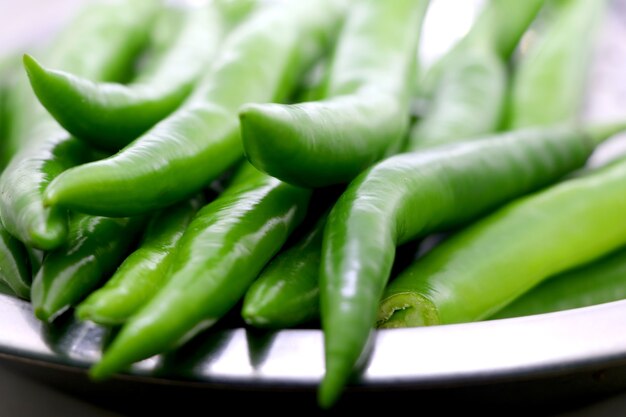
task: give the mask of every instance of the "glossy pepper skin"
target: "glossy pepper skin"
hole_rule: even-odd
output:
[[[259,103],[246,104],[239,112],[244,150],[249,161],[260,170],[289,183],[309,187],[321,187],[348,182],[372,163],[401,150],[409,126],[410,116],[409,107],[411,90],[416,72],[416,54],[423,18],[429,2],[425,0],[397,0],[389,3],[376,0],[363,0],[353,4],[344,26],[338,37],[338,42],[329,70],[325,100],[293,104]]]
[[[97,81],[115,81],[127,79],[134,63],[134,59],[142,50],[148,40],[148,35],[161,4],[160,0],[123,0],[116,2],[97,0],[83,6],[67,25],[52,41],[45,51],[27,51],[41,56],[52,67]],[[7,144],[6,162],[27,143],[31,142],[29,131],[33,126],[44,122],[61,130],[58,125],[36,98],[29,83],[26,73],[22,71],[16,87],[15,105],[17,116],[12,126],[11,142]]]
[[[95,82],[87,78],[77,76],[69,72],[46,69],[32,57],[26,57],[25,63],[32,88],[39,100],[52,116],[71,134],[97,148],[113,151],[118,151],[176,109],[188,96],[215,53],[222,30],[218,11],[210,4],[186,9],[178,30],[162,55],[130,84]],[[163,13],[175,13],[170,9],[165,9]]]
[[[320,309],[319,282],[323,235],[328,213],[323,213],[312,226],[293,244],[282,249],[263,270],[244,294],[241,312],[241,316],[248,325],[259,328],[272,329],[279,329],[303,327],[319,328]],[[396,270],[401,270],[413,260],[417,251],[418,242],[411,242],[398,249],[393,267]]]
[[[292,231],[304,218],[311,194],[311,190],[290,185],[261,173],[245,162],[231,184],[218,198],[201,209],[192,221],[181,239],[165,285],[154,297],[125,324],[99,362],[92,367],[90,373],[93,378],[101,379],[124,369],[134,362],[171,349],[178,346],[203,329],[209,327],[232,309],[264,266],[280,249]]]
[[[193,198],[162,210],[150,219],[139,245],[122,263],[111,277],[103,286],[92,293],[76,307],[76,314],[79,319],[92,321],[102,325],[112,326],[122,324],[144,305],[164,284],[177,245],[192,218],[199,208],[202,198]]]
[[[11,130],[10,125],[13,118],[14,117],[11,100],[12,91],[15,87],[16,77],[19,67],[19,57],[12,54],[0,58],[0,170],[4,167],[1,164],[4,159],[5,147],[8,141]]]
[[[509,72],[508,65],[514,50],[543,5],[544,0],[534,0],[521,2],[514,0],[492,0],[485,3],[469,32],[446,54],[437,61],[432,67],[427,69],[422,93],[421,99],[426,102],[425,110],[411,129],[405,150],[412,151],[482,136],[498,129],[501,125],[504,114],[503,109],[506,102],[509,82]]]
[[[12,125],[11,140],[17,142],[5,149],[8,155],[14,155],[0,177],[0,216],[7,231],[30,247],[46,250],[56,248],[64,242],[68,232],[66,211],[58,207],[45,207],[43,200],[44,190],[53,178],[69,167],[94,158],[87,146],[70,137],[38,103],[28,85],[19,85],[16,94],[16,117]],[[121,76],[143,43],[158,2],[141,1],[103,2],[97,1],[85,6],[84,10],[55,42],[50,54],[59,67],[96,80],[105,80]]]
[[[324,233],[320,282],[321,321],[325,340],[326,373],[319,390],[322,403],[331,404],[336,400],[360,361],[367,355],[366,348],[376,322],[378,303],[387,283],[398,245],[433,232],[442,231],[469,221],[511,199],[542,187],[583,166],[597,143],[626,127],[619,125],[606,129],[602,128],[591,134],[579,128],[557,127],[503,133],[486,138],[393,156],[368,169],[350,184],[331,211]]]
[[[76,304],[97,287],[102,281],[110,276],[121,263],[136,241],[145,222],[142,217],[128,218],[109,218],[73,213],[67,242],[60,247],[46,254],[41,267],[33,280],[31,291],[32,305],[36,317],[45,322],[52,322],[57,316]]]
[[[422,117],[417,120],[410,132],[405,151],[416,151],[431,147],[481,136],[495,131],[501,123],[503,106],[505,102],[508,79],[505,61],[488,48],[475,48],[462,55],[442,72],[440,83]]]
[[[454,235],[417,261],[390,283],[381,300],[378,318],[380,327],[397,327],[469,322],[486,318],[550,276],[584,264],[605,255],[626,243],[626,222],[622,216],[626,207],[626,162],[622,160],[591,174],[568,180],[531,195],[515,200]]]
[[[581,120],[589,70],[595,43],[608,5],[607,0],[581,0],[573,1],[552,2],[546,11],[545,21],[539,21],[544,25],[538,25],[537,34],[514,64],[509,102],[507,102],[504,129],[514,129],[556,123],[576,122]]]
[[[467,34],[458,41],[441,57],[430,66],[423,69],[422,74],[417,83],[416,96],[424,100],[431,100],[435,91],[440,88],[442,75],[450,66],[454,66],[454,61],[461,60],[468,50],[472,51],[486,41],[490,43],[490,50],[497,56],[505,60],[512,56],[520,41],[523,36],[542,10],[547,2],[543,0],[527,0],[523,1],[511,0],[487,0],[483,5],[475,21]]]
[[[66,133],[48,125],[37,131],[31,129],[30,136],[35,142],[22,150],[3,172],[0,178],[0,214],[7,230],[14,236],[29,246],[43,250],[50,250],[59,246],[65,241],[68,231],[68,215],[66,210],[60,207],[47,208],[43,206],[41,188],[46,186],[50,180],[68,168],[92,160],[93,153],[85,144],[72,137],[68,137]]]
[[[622,247],[601,258],[578,267],[569,269],[554,276],[549,277],[487,318],[490,320],[535,315],[596,305],[626,299],[626,247]]]
[[[238,110],[243,103],[280,100],[289,95],[301,73],[322,54],[339,26],[345,7],[343,1],[316,0],[304,2],[289,2],[285,4],[269,4],[258,8],[227,36],[202,84],[182,107],[112,157],[68,170],[53,181],[45,192],[46,205],[59,205],[89,213],[109,216],[137,214],[165,207],[193,195],[243,158],[239,129]]]
[[[23,299],[30,300],[30,290],[32,278],[30,260],[28,252],[24,244],[11,235],[0,225],[0,282],[4,283],[11,289],[14,294]]]
[[[489,2],[468,36],[472,41],[464,40],[454,50],[454,59],[445,60],[445,66],[440,66],[441,78],[429,104],[429,110],[421,117],[412,130],[407,146],[407,151],[463,140],[493,131],[500,125],[501,107],[504,101],[507,78],[504,60],[509,58],[512,48],[526,29],[517,19],[518,25],[512,27],[502,25],[491,18],[502,17],[501,1]],[[263,271],[247,292],[242,307],[242,316],[248,324],[258,327],[280,328],[299,326],[319,319],[319,265],[321,257],[323,229],[326,221],[325,216],[302,239],[280,253]],[[527,2],[523,4],[526,13],[520,21],[529,22],[542,2]],[[319,91],[318,84],[325,79],[325,71],[312,74],[322,78],[312,84],[313,93]],[[498,42],[505,35],[508,47],[503,49]],[[305,88],[305,95],[310,93]],[[388,186],[381,182],[382,187]]]
[[[319,320],[319,270],[323,233],[328,213],[324,213],[304,236],[293,245],[283,250],[267,265],[248,289],[243,299],[241,314],[246,323],[255,327],[280,329],[293,327],[306,323],[311,323]]]

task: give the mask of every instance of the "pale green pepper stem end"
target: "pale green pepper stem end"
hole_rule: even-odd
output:
[[[379,309],[377,324],[377,328],[393,328],[416,327],[435,325],[440,324],[440,319],[435,305],[425,297],[413,292],[402,292],[390,296],[382,300]]]

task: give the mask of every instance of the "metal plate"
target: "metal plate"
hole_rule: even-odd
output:
[[[407,405],[419,398],[422,405],[438,403],[437,407],[453,407],[459,403],[441,402],[441,398],[463,400],[463,404],[516,405],[524,408],[540,405],[544,411],[552,407],[573,406],[626,388],[626,332],[618,331],[626,320],[626,300],[551,314],[484,322],[411,329],[378,330],[372,344],[371,359],[360,377],[351,383],[335,412],[380,403],[381,399],[392,400],[393,406]],[[135,365],[130,372],[103,383],[88,381],[84,370],[100,356],[102,345],[109,335],[107,330],[91,324],[77,323],[68,315],[53,326],[45,326],[34,318],[28,303],[0,294],[0,359],[54,385],[111,406],[115,397],[132,392],[132,401],[117,402],[118,407],[141,406],[145,412],[146,402],[137,400],[143,395],[150,405],[160,409],[172,405],[173,399],[185,395],[188,403],[204,401],[207,395],[217,396],[219,400],[253,396],[260,407],[278,399],[282,405],[294,401],[315,407],[315,390],[323,372],[323,341],[321,331],[314,329],[286,330],[269,332],[240,328],[212,329],[177,351],[146,360]]]

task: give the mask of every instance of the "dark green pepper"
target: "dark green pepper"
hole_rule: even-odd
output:
[[[289,247],[280,252],[263,270],[247,291],[243,299],[241,314],[246,323],[256,327],[273,328],[277,329],[293,327],[306,323],[319,321],[319,267],[321,259],[321,249],[324,228],[326,224],[327,213],[324,213],[310,230],[299,240]]]
[[[103,325],[118,325],[123,323],[145,304],[164,285],[176,246],[200,204],[200,199],[191,199],[162,210],[153,216],[147,226],[139,247],[128,256],[104,285],[91,294],[76,307],[76,316],[82,320],[90,320]]]
[[[399,151],[403,146],[410,120],[410,95],[416,72],[417,48],[428,0],[397,0],[390,2],[375,0],[364,0],[353,4],[342,31],[338,37],[338,44],[330,64],[325,99],[295,104],[251,103],[241,108],[240,117],[243,145],[248,160],[259,169],[279,179],[300,186],[321,187],[348,182],[364,169],[376,161]]]
[[[486,319],[549,277],[600,258],[626,244],[626,220],[623,216],[626,205],[626,158],[602,168],[594,172],[567,180],[509,203],[458,232],[411,265],[389,284],[381,299],[378,314],[379,327],[389,328],[471,322]]]
[[[67,236],[67,211],[59,207],[44,207],[43,194],[52,179],[71,166],[93,159],[88,147],[72,138],[55,121],[38,102],[24,79],[15,94],[16,118],[12,125],[11,142],[5,150],[12,159],[0,177],[0,215],[5,228],[14,236],[29,246],[44,250],[56,248],[64,242]],[[121,76],[143,44],[159,2],[151,0],[126,0],[121,2],[96,1],[85,6],[83,13],[79,14],[56,41],[50,51],[51,60],[59,67],[96,80],[107,80]]]
[[[603,128],[585,129],[563,126],[515,131],[480,139],[393,156],[367,170],[351,183],[331,211],[324,233],[320,286],[321,320],[325,338],[326,372],[320,388],[321,404],[333,404],[361,361],[367,357],[366,348],[377,318],[377,307],[388,280],[398,245],[434,232],[444,231],[468,222],[510,200],[559,180],[565,175],[584,166],[595,146],[603,140],[626,129],[626,124]]]
[[[45,203],[49,206],[62,206],[97,215],[122,216],[143,213],[165,207],[192,196],[243,159],[239,128],[238,112],[241,105],[248,102],[282,101],[291,94],[301,74],[324,53],[341,22],[345,8],[345,2],[334,0],[314,0],[305,2],[269,3],[254,10],[251,15],[229,33],[200,86],[180,108],[112,157],[70,169],[55,179],[45,191]]]
[[[142,217],[128,218],[110,218],[78,214],[72,216],[68,238],[62,246],[46,254],[40,269],[34,279],[31,290],[32,306],[37,318],[45,322],[49,322],[69,308],[74,306],[112,274],[128,254],[131,248],[135,245],[145,221]]]
[[[96,83],[89,79],[67,72],[46,69],[29,56],[25,61],[31,85],[39,100],[56,120],[72,135],[89,143],[95,147],[112,151],[118,151],[176,109],[189,95],[217,49],[222,30],[218,13],[212,4],[187,8],[179,29],[170,40],[170,44],[154,62],[129,84],[109,83]],[[174,13],[166,8],[165,13]]]
[[[14,294],[23,299],[30,300],[30,290],[32,277],[29,253],[23,243],[16,239],[11,235],[0,225],[0,281],[8,285]]]
[[[231,184],[217,199],[209,203],[198,212],[183,235],[176,250],[165,286],[142,308],[127,321],[106,350],[101,360],[91,368],[90,375],[97,380],[123,370],[134,362],[177,347],[202,330],[212,325],[233,308],[265,265],[281,248],[291,233],[304,218],[312,191],[293,186],[261,173],[245,162]]]
[[[472,42],[464,41],[455,50],[455,59],[446,60],[446,66],[442,68],[440,83],[429,106],[431,107],[420,119],[413,129],[407,148],[411,150],[416,150],[437,144],[462,140],[495,130],[500,124],[501,106],[504,102],[506,81],[504,58],[508,58],[511,47],[503,49],[498,43],[502,35],[518,40],[526,28],[520,23],[530,21],[532,13],[537,11],[540,2],[525,2],[525,18],[517,20],[516,32],[510,27],[495,23],[490,18],[495,18],[495,11],[503,12],[496,3],[503,3],[499,0],[487,7],[470,32]],[[324,217],[300,240],[282,252],[268,265],[246,293],[242,308],[242,316],[248,324],[260,327],[291,327],[313,322],[319,318],[319,264],[321,257],[322,236],[326,218]],[[327,76],[324,71],[324,61],[314,74],[318,77],[313,85],[322,85]],[[305,89],[305,94],[310,94],[309,89]],[[399,268],[399,261],[393,264]],[[510,39],[506,45],[514,42]],[[388,186],[381,182],[382,187]]]

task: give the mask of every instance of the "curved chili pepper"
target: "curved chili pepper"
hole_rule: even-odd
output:
[[[244,296],[240,315],[248,325],[261,328],[280,329],[306,326],[319,327],[320,308],[319,304],[319,280],[323,235],[328,213],[324,213],[313,226],[309,228],[295,243],[281,250],[263,270],[249,288]],[[420,242],[414,241],[397,248],[391,276],[407,267],[415,257]]]
[[[511,57],[515,51],[519,46],[519,42],[526,33],[528,28],[534,23],[538,15],[549,1],[543,0],[528,0],[521,2],[514,0],[493,0],[485,7],[491,10],[482,15],[478,19],[490,20],[494,27],[491,31],[495,34],[493,39],[495,43],[495,49],[500,57]],[[479,38],[484,36],[477,31],[468,38],[476,37]],[[475,27],[480,30],[484,26],[480,24]],[[473,43],[473,38],[468,40]]]
[[[601,258],[576,268],[573,268],[546,279],[504,307],[488,317],[489,320],[526,316],[573,309],[626,299],[626,247],[622,247]]]
[[[416,72],[416,52],[421,31],[421,24],[428,4],[428,0],[398,0],[391,2],[366,0],[353,4],[342,31],[339,35],[329,74],[325,100],[286,105],[273,103],[247,104],[240,111],[241,130],[244,149],[248,160],[259,169],[286,182],[306,187],[320,187],[348,182],[369,165],[400,150],[409,126],[410,116],[409,107],[411,90]]]
[[[145,222],[142,217],[128,218],[110,218],[78,214],[74,214],[71,220],[69,237],[62,246],[46,254],[43,262],[33,281],[31,290],[32,306],[36,317],[45,322],[49,322],[80,301],[95,288],[104,279],[108,278],[120,264],[136,241]]]
[[[105,378],[137,361],[180,345],[201,330],[212,325],[232,309],[264,266],[280,249],[292,231],[303,220],[311,194],[311,190],[293,186],[261,173],[245,162],[231,184],[218,198],[201,209],[194,218],[179,242],[166,284],[145,306],[129,319],[104,353],[102,359],[91,368],[90,375],[96,379]]]
[[[497,25],[482,14],[475,23],[482,28],[471,28],[472,42],[462,41],[455,51],[455,59],[446,61],[447,67],[441,67],[442,73],[440,83],[430,104],[430,109],[420,119],[411,132],[407,150],[415,150],[442,143],[464,140],[470,137],[493,131],[499,126],[501,109],[505,95],[506,77],[504,60],[511,49],[500,51],[497,41],[502,36],[518,40],[526,28],[520,25],[514,34],[509,26]],[[248,290],[244,299],[241,313],[246,323],[259,327],[293,327],[319,319],[319,264],[322,248],[322,234],[325,223],[325,217],[292,247],[280,253],[262,272]],[[532,13],[537,11],[540,2],[524,3],[526,18],[522,21],[529,21]],[[494,9],[502,13],[494,4],[486,8],[483,14],[494,16]],[[397,257],[393,267],[400,266]],[[496,33],[497,29],[507,33]]]
[[[320,286],[321,319],[325,340],[326,374],[320,386],[319,397],[322,404],[329,405],[336,400],[361,359],[367,355],[366,348],[376,320],[377,306],[389,277],[396,248],[400,244],[432,232],[442,231],[471,220],[509,200],[556,181],[566,174],[583,166],[597,144],[616,133],[625,130],[625,125],[588,131],[568,127],[530,129],[497,135],[487,138],[397,155],[385,160],[366,171],[351,183],[331,211],[324,234]]]
[[[193,195],[243,158],[239,132],[238,111],[242,103],[280,100],[290,94],[301,73],[321,55],[340,23],[345,6],[343,1],[316,0],[304,2],[289,2],[285,4],[269,4],[254,11],[251,16],[235,28],[220,47],[220,51],[201,86],[181,108],[112,157],[70,169],[55,179],[45,191],[45,203],[51,206],[60,205],[83,212],[110,216],[138,214],[167,206]]]
[[[514,0],[492,0],[485,4],[469,32],[445,55],[426,71],[420,98],[428,102],[426,110],[413,127],[405,150],[410,151],[481,136],[497,130],[501,125],[504,114],[503,110],[506,100],[509,81],[508,66],[513,51],[542,7],[544,0],[534,0],[521,2]],[[428,97],[423,96],[428,92]]]
[[[76,307],[76,316],[82,320],[90,320],[103,325],[118,325],[123,323],[145,304],[165,283],[166,274],[171,263],[174,251],[184,231],[188,226],[200,203],[200,199],[191,199],[163,210],[152,217],[143,236],[139,247],[126,258],[103,287],[96,290]]]
[[[507,67],[504,59],[496,54],[492,45],[483,45],[470,48],[464,53],[457,53],[454,60],[447,61],[449,65],[441,69],[440,83],[435,89],[424,113],[415,123],[410,132],[405,151],[415,151],[448,143],[479,137],[497,130],[502,121],[503,113],[502,109],[506,99],[508,83]]]
[[[512,78],[510,98],[506,108],[505,129],[512,129],[556,123],[573,122],[580,120],[583,103],[594,45],[608,4],[607,0],[579,1],[555,2],[548,8],[543,26],[539,25],[536,35],[515,62]]]
[[[3,172],[0,178],[0,210],[2,221],[9,232],[27,245],[43,250],[52,250],[64,242],[68,234],[67,213],[65,209],[58,207],[47,208],[43,206],[41,189],[53,178],[72,166],[92,160],[93,154],[85,144],[48,125],[41,128],[39,132],[31,131],[30,137],[37,142],[22,150]]]
[[[31,276],[35,276],[39,270],[43,262],[43,259],[45,255],[45,252],[41,250],[25,245],[25,248],[28,254],[31,270]]]
[[[306,323],[319,320],[319,267],[321,259],[321,249],[324,228],[326,224],[327,213],[324,213],[307,233],[293,245],[281,251],[263,270],[247,290],[244,297],[241,312],[242,317],[247,324],[257,327],[272,328],[287,328]]]
[[[380,303],[378,319],[380,327],[402,327],[467,322],[481,320],[496,312],[536,285],[551,276],[597,259],[626,244],[626,221],[622,218],[626,205],[626,159],[592,173],[568,180],[531,195],[516,200],[502,207],[449,238],[413,264],[389,284]]]
[[[4,168],[3,161],[9,158],[5,158],[5,147],[11,133],[11,125],[12,118],[16,116],[13,113],[13,106],[11,102],[11,96],[13,92],[17,74],[19,67],[19,59],[17,55],[10,54],[0,59],[0,170]]]
[[[466,54],[468,50],[475,50],[476,46],[480,47],[487,41],[494,54],[504,60],[512,56],[521,39],[529,27],[534,22],[544,6],[546,0],[527,0],[523,1],[511,0],[487,0],[483,5],[469,32],[458,41],[441,57],[433,64],[425,69],[422,76],[417,85],[417,95],[422,99],[430,100],[434,92],[440,88],[442,73],[452,66],[454,61]]]
[[[98,148],[117,151],[129,143],[180,106],[190,93],[216,51],[221,30],[219,14],[211,4],[185,9],[185,15],[179,29],[161,57],[130,84],[108,83],[96,83],[68,72],[45,69],[31,56],[25,56],[25,64],[31,85],[40,102],[57,121],[72,135]]]
[[[147,0],[111,2],[104,0],[97,0],[83,6],[46,49],[44,57],[50,66],[96,81],[115,81],[127,79],[135,58],[148,41],[148,35],[161,4],[160,0]],[[17,83],[14,104],[17,116],[12,128],[11,140],[7,145],[7,154],[10,158],[27,143],[32,142],[29,133],[35,124],[46,123],[61,131],[58,125],[34,95],[26,74],[22,73]]]
[[[0,282],[7,284],[14,294],[23,299],[30,300],[30,291],[32,278],[29,255],[25,246],[11,235],[0,225]]]
[[[21,85],[22,89],[16,92],[16,115],[11,136],[12,140],[19,141],[19,152],[14,155],[0,177],[0,215],[5,228],[14,236],[29,246],[44,250],[49,250],[59,246],[67,237],[67,217],[65,209],[44,207],[43,194],[46,187],[55,176],[71,166],[90,160],[93,156],[85,145],[70,137],[37,102],[35,96]],[[59,62],[59,67],[96,80],[104,80],[117,76],[124,71],[143,43],[158,3],[154,1],[127,1],[121,2],[91,2],[65,31],[52,48],[55,63]],[[4,150],[12,154],[16,148],[17,144]]]

